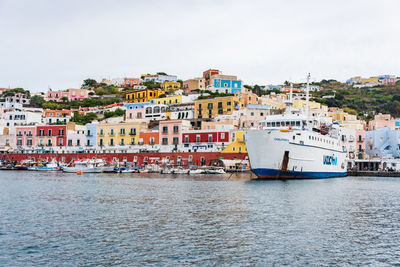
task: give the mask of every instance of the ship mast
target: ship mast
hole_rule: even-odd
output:
[[[290,89],[289,100],[288,98],[285,102],[286,106],[285,111],[286,114],[291,114],[292,110],[293,100],[293,83],[291,83],[290,86],[291,86]]]
[[[310,73],[308,73],[307,78],[306,93],[306,108],[305,106],[306,110],[305,113],[307,120],[309,116],[309,87]]]

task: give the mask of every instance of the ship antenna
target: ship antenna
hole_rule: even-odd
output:
[[[309,87],[310,73],[308,73],[307,78],[306,94],[306,118],[308,118],[309,112]]]
[[[290,100],[293,104],[293,84],[291,81],[290,86]]]

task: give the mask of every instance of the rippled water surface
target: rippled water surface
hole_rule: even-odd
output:
[[[383,265],[400,264],[400,178],[346,178],[322,180],[290,181],[248,181],[245,177],[213,176],[172,176],[128,174],[88,174],[79,176],[74,174],[13,171],[0,171],[0,265],[12,266],[27,265],[75,266],[80,265],[164,265],[177,266],[194,264],[201,265],[291,265]]]

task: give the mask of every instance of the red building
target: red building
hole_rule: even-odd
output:
[[[206,88],[210,85],[211,81],[211,77],[214,75],[215,75],[219,74],[219,70],[215,69],[209,69],[203,72],[203,77],[205,81],[205,88]]]
[[[67,137],[66,136],[67,131],[66,129],[66,125],[47,125],[45,126],[37,126],[36,130],[36,134],[37,138],[36,143],[37,146],[46,146],[50,147],[53,146],[65,146],[66,144]]]
[[[182,133],[182,143],[186,144],[191,143],[229,143],[229,131],[218,131],[202,130],[200,131],[186,131]]]
[[[139,85],[139,81],[140,82],[138,78],[124,78],[124,82],[122,86],[125,87],[133,87],[135,85]]]

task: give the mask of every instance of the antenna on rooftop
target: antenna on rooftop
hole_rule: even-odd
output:
[[[306,111],[305,113],[307,118],[308,118],[309,112],[309,85],[310,77],[310,73],[308,73],[307,78],[306,94]]]

